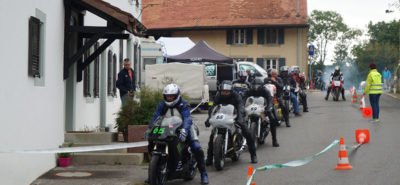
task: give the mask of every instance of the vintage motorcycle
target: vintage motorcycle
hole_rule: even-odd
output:
[[[260,144],[264,144],[265,143],[265,139],[269,133],[269,129],[268,124],[269,120],[267,116],[265,114],[265,101],[266,101],[264,97],[257,97],[252,96],[248,97],[245,105],[246,105],[245,109],[246,115],[245,119],[247,120],[249,130],[254,140],[255,146],[257,148],[259,143]]]
[[[210,116],[209,123],[213,126],[212,132],[214,135],[213,143],[214,161],[214,165],[217,170],[223,170],[225,163],[225,158],[230,158],[234,161],[239,161],[240,154],[243,150],[246,144],[239,126],[235,124],[235,120],[237,116],[237,113],[234,106],[230,104],[219,104],[214,107],[211,113],[211,118]]]
[[[167,180],[177,179],[192,180],[196,174],[197,163],[192,153],[188,144],[181,142],[178,137],[182,126],[182,120],[180,116],[172,116],[168,117],[164,116],[160,116],[154,123],[147,137],[150,145],[152,155],[149,166],[149,177],[150,185],[162,185],[166,184]],[[174,115],[180,115],[178,113]]]

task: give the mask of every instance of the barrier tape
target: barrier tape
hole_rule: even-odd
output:
[[[248,180],[246,185],[250,185],[252,182],[256,171],[265,171],[269,169],[278,168],[291,167],[295,167],[302,166],[312,161],[339,143],[339,140],[335,140],[327,147],[318,153],[312,156],[288,162],[289,163],[274,165],[269,165],[262,167],[256,168],[251,176]]]
[[[190,113],[191,113],[197,109],[201,104],[206,103],[203,101],[201,101],[197,106],[190,111]]]
[[[127,143],[120,144],[106,145],[93,146],[73,147],[62,148],[44,149],[33,149],[31,150],[27,149],[23,149],[17,150],[19,149],[12,150],[8,150],[0,149],[0,153],[25,153],[42,154],[61,153],[82,152],[94,151],[111,150],[115,149],[132,148],[146,146],[148,145],[148,141],[141,141],[143,142]]]

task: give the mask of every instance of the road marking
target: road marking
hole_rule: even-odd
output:
[[[396,99],[397,99],[399,98],[395,95],[388,93],[383,93],[390,96]]]

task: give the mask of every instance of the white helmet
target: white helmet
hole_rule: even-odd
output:
[[[181,97],[180,93],[180,89],[178,85],[174,84],[168,84],[163,90],[164,101],[167,106],[172,107],[176,105],[179,101]],[[173,100],[169,101],[167,100],[166,95],[173,95],[175,96]]]

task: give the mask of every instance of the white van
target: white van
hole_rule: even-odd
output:
[[[255,74],[256,78],[259,78],[263,80],[267,77],[267,72],[262,68],[256,64],[252,62],[248,62],[243,61],[239,62],[236,62],[235,65],[224,64],[204,63],[207,77],[208,85],[211,97],[215,94],[217,90],[217,86],[218,82],[222,82],[224,80],[235,80],[237,77],[237,71],[241,70],[246,71],[248,68],[251,72],[251,73]]]

